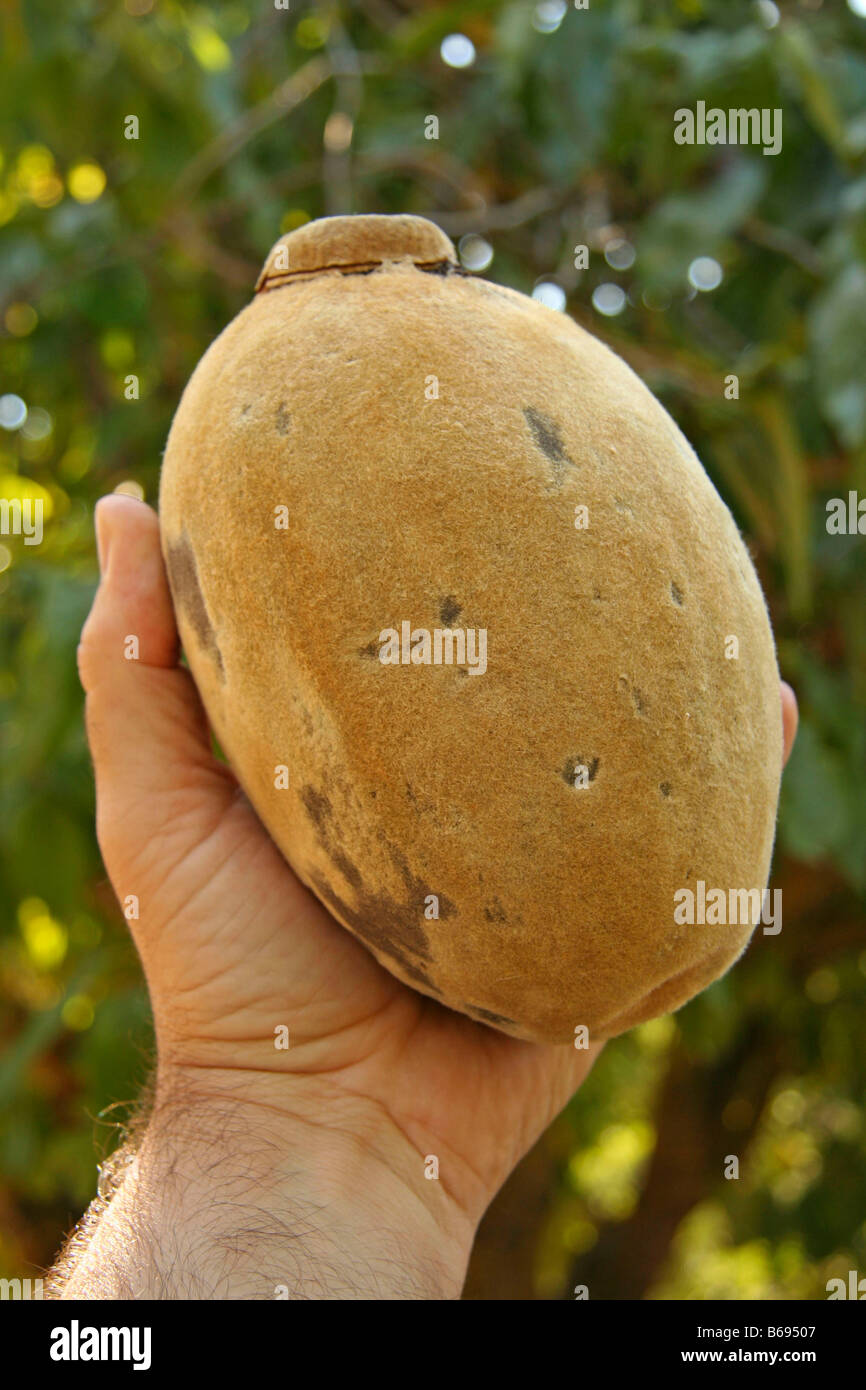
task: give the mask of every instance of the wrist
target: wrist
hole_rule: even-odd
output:
[[[437,1299],[460,1297],[475,1226],[440,1182],[425,1177],[425,1160],[382,1108],[362,1098],[329,1091],[317,1078],[162,1066],[157,1075],[153,1107],[135,1156],[101,1218],[68,1297],[131,1298],[247,1298]]]
[[[204,1202],[214,1189],[219,1200],[237,1201],[240,1209],[251,1204],[263,1215],[262,1232],[270,1217],[277,1240],[263,1239],[259,1256],[262,1297],[459,1298],[476,1227],[441,1181],[425,1177],[425,1159],[382,1107],[369,1100],[332,1089],[315,1077],[172,1067],[159,1071],[150,1141],[171,1149],[192,1168]],[[218,1172],[198,1174],[197,1155],[222,1151]],[[294,1228],[303,1236],[304,1259],[298,1259],[292,1249]],[[237,1185],[235,1198],[226,1193],[227,1181]]]
[[[419,1147],[394,1120],[385,1105],[369,1097],[352,1093],[317,1075],[174,1068],[158,1076],[157,1106],[167,1101],[166,1119],[191,1103],[214,1115],[233,1112],[239,1125],[248,1121],[270,1134],[303,1165],[309,1180],[318,1182],[320,1195],[359,1212],[373,1210],[377,1220],[385,1213],[376,1206],[396,1206],[398,1219],[413,1212],[448,1242],[470,1251],[477,1224],[447,1182],[447,1172],[442,1179],[424,1177],[432,1165],[426,1163],[435,1140]]]

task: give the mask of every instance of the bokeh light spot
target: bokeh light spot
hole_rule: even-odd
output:
[[[94,1007],[89,997],[83,994],[74,994],[67,999],[61,1008],[61,1018],[66,1027],[74,1031],[84,1031],[92,1025],[94,1018]]]
[[[0,397],[0,427],[9,431],[13,431],[21,428],[27,418],[27,407],[24,401],[18,396],[14,394],[7,394]]]
[[[533,288],[532,295],[533,299],[549,308],[560,312],[564,311],[566,304],[566,294],[562,287],[553,281],[542,281]]]
[[[24,337],[33,332],[38,322],[38,316],[34,308],[29,304],[22,302],[15,302],[8,305],[4,315],[4,323],[8,332],[16,337]]]
[[[467,269],[474,272],[484,271],[491,264],[494,254],[492,246],[481,236],[474,234],[468,234],[461,238],[458,244],[458,252],[462,265]]]
[[[476,56],[476,50],[471,40],[465,35],[457,33],[447,36],[442,42],[440,49],[440,54],[443,61],[448,66],[459,69],[467,68],[474,63]]]
[[[104,172],[100,166],[94,162],[82,162],[72,167],[67,176],[67,185],[72,196],[78,203],[87,204],[97,201],[105,189],[107,180]]]
[[[697,291],[708,292],[714,290],[721,284],[723,276],[722,266],[714,259],[706,256],[697,258],[690,263],[688,270],[688,279],[691,286]]]
[[[615,316],[622,312],[626,304],[626,295],[621,287],[612,283],[605,283],[596,287],[592,296],[592,303],[597,312],[605,316]]]

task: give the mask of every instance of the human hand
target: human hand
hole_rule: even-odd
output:
[[[98,837],[108,873],[121,904],[134,894],[140,914],[129,922],[146,974],[156,1029],[158,1064],[154,1121],[138,1158],[162,1173],[159,1145],[190,1150],[230,1130],[233,1147],[254,1135],[258,1207],[283,1208],[293,1197],[279,1154],[304,1155],[303,1200],[333,1213],[344,1259],[363,1269],[346,1285],[364,1297],[374,1288],[405,1297],[394,1265],[403,1235],[425,1265],[428,1292],[458,1294],[477,1222],[504,1179],[586,1076],[601,1046],[584,1051],[519,1042],[444,1008],[393,979],[300,883],[268,836],[228,768],[213,756],[207,722],[191,677],[178,663],[178,636],[161,556],[156,513],[135,499],[111,495],[96,507],[102,581],[82,635],[78,662],[87,697],[87,726],[96,775]],[[223,1280],[233,1296],[268,1296],[279,1275],[260,1254],[198,1273],[196,1287],[212,1290]],[[793,741],[797,715],[793,693],[782,686],[786,757]],[[209,1198],[206,1181],[190,1203],[191,1167],[182,1164],[187,1188],[181,1220]],[[126,1183],[126,1222],[136,1223],[142,1196]],[[138,660],[125,659],[125,643],[132,634],[139,640]],[[275,1029],[288,1028],[291,1047],[275,1048]],[[424,1176],[430,1155],[438,1159],[438,1181]],[[94,1266],[77,1290],[97,1287]]]

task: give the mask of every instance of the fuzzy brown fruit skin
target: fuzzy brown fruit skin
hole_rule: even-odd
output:
[[[450,241],[424,219],[356,217],[316,221],[276,243],[259,282],[259,293],[212,345],[191,377],[171,428],[159,493],[163,543],[184,649],[217,736],[266,827],[300,877],[393,974],[417,990],[517,1037],[562,1044],[583,1024],[599,1039],[679,1006],[727,969],[747,944],[752,926],[676,925],[674,893],[681,888],[763,889],[769,871],[783,753],[776,653],[760,586],[731,516],[672,420],[621,359],[567,318],[520,294],[459,273]],[[381,665],[379,632],[405,621],[415,628],[487,629],[488,670],[470,676],[452,665]],[[575,529],[575,506],[588,507],[589,527]],[[574,786],[575,764],[589,768],[589,785]],[[289,767],[289,789],[275,787],[278,765]],[[424,916],[429,894],[439,898],[439,919]],[[738,637],[739,659],[725,659],[727,637]],[[276,508],[287,507],[288,529],[276,529]]]

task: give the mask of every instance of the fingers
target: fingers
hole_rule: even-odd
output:
[[[786,764],[790,755],[796,735],[799,717],[796,696],[793,690],[786,682],[781,682],[781,695],[783,726],[783,766]]]
[[[102,498],[95,506],[95,523],[101,582],[94,606],[83,633],[86,663],[91,655],[113,657],[115,642],[134,632],[140,643],[139,659],[146,665],[173,668],[178,660],[178,637],[168,585],[160,552],[158,519],[151,508],[131,497],[113,495]],[[86,670],[98,678],[100,672],[89,665]]]
[[[169,820],[187,807],[191,795],[227,789],[228,773],[213,757],[207,723],[190,675],[177,664],[179,643],[168,584],[160,552],[158,519],[151,508],[132,498],[114,494],[97,503],[96,526],[102,578],[81,637],[78,658],[80,676],[87,695],[86,718],[96,781],[99,837],[105,854],[103,840],[145,843],[152,834],[164,832]]]

